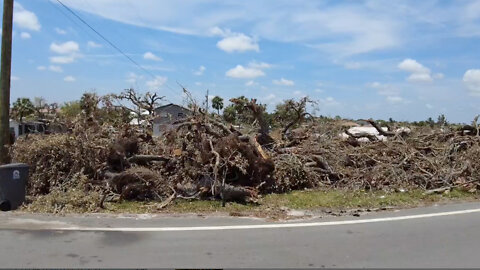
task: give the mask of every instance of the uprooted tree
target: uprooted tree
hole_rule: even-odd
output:
[[[282,103],[277,105],[274,114],[274,119],[283,127],[282,132],[282,137],[287,140],[287,135],[290,129],[304,122],[308,116],[312,117],[311,114],[306,111],[308,104],[316,104],[315,102],[307,97],[303,97],[298,101],[291,99],[286,100]]]
[[[293,144],[271,139],[265,108],[254,99],[238,98],[230,101],[249,123],[258,126],[258,130],[239,128],[225,122],[201,109],[186,91],[192,110],[191,115],[173,124],[173,128],[157,139],[149,136],[147,129],[129,125],[115,125],[105,119],[107,105],[102,103],[103,97],[85,95],[80,103],[83,111],[73,120],[71,132],[47,136],[37,135],[19,139],[12,149],[14,159],[29,164],[31,169],[28,193],[38,202],[50,206],[49,211],[61,211],[70,207],[85,207],[86,211],[92,211],[98,207],[105,207],[105,202],[115,202],[123,200],[149,200],[159,202],[155,209],[161,209],[176,198],[191,199],[214,199],[246,202],[255,201],[259,194],[313,188],[338,188],[393,191],[400,188],[420,188],[426,190],[461,188],[473,190],[479,189],[480,165],[476,160],[480,153],[480,138],[476,121],[458,130],[422,127],[412,131],[408,136],[401,130],[384,130],[377,121],[366,120],[388,139],[364,142],[354,137],[343,139],[340,135],[345,130],[341,120],[315,118],[299,125],[305,118],[302,101],[288,108],[290,116],[281,122],[280,129],[294,122],[291,126],[299,126],[306,137]]]

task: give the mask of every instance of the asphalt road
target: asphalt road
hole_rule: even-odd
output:
[[[188,217],[142,216],[118,217],[104,216],[60,217],[14,213],[0,213],[0,268],[55,268],[64,267],[87,268],[105,267],[114,268],[137,267],[148,268],[264,268],[283,267],[287,268],[356,267],[480,267],[480,203],[470,203],[388,212],[374,213],[359,217],[344,217],[304,220],[285,223],[271,223],[257,219],[222,217]]]

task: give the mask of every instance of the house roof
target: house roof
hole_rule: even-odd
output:
[[[190,110],[190,109],[184,107],[176,104],[171,103],[169,104],[163,105],[156,108],[155,109],[155,110],[162,109],[173,106],[179,107],[185,110],[191,111]]]

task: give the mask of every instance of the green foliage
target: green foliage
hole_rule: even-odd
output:
[[[250,124],[254,122],[255,118],[251,111],[247,108],[247,104],[249,104],[250,100],[244,96],[242,96],[235,98],[236,102],[233,104],[226,107],[224,111],[224,119],[230,123],[243,124]],[[265,112],[266,105],[260,104],[258,105],[263,107]]]
[[[217,110],[217,113],[220,114],[219,112],[222,108],[223,109],[224,104],[223,103],[223,98],[219,97],[220,96],[215,96],[212,100],[212,108]]]
[[[223,116],[224,120],[228,122],[233,124],[236,123],[237,116],[237,112],[234,105],[230,105],[226,107],[225,108],[223,111]]]
[[[290,122],[293,122],[297,117],[297,113],[293,110],[291,108],[291,104],[296,101],[292,99],[288,99],[279,104],[276,105],[276,108],[273,114],[273,118],[276,125],[277,123],[279,126],[283,126]]]
[[[273,116],[275,123],[280,125],[280,126],[284,127],[284,132],[291,128],[293,128],[298,125],[305,121],[307,116],[311,116],[307,111],[307,104],[317,104],[311,100],[307,97],[304,97],[297,101],[293,99],[288,99],[277,105]]]
[[[91,93],[87,92],[82,95],[82,96],[79,103],[80,103],[80,107],[82,111],[85,115],[90,117],[94,116],[98,109],[98,105],[100,101],[100,99],[97,95],[96,93]]]
[[[437,120],[437,124],[440,126],[444,126],[448,125],[448,123],[445,115],[443,114],[442,114],[438,116]]]
[[[429,117],[426,122],[429,126],[433,128],[435,124],[434,120],[430,117]]]
[[[66,102],[60,109],[61,116],[66,119],[72,119],[79,115],[81,112],[82,111],[80,101],[74,101],[70,102]]]
[[[23,121],[23,118],[32,114],[35,112],[35,108],[33,104],[30,99],[26,98],[19,98],[13,103],[13,107],[12,110],[14,118],[21,122]]]

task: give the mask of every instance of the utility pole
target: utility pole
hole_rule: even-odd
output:
[[[3,11],[2,36],[1,47],[0,93],[0,164],[10,163],[10,159],[7,147],[10,143],[9,112],[10,114],[10,91],[11,69],[12,36],[13,12],[14,0],[4,0]]]
[[[205,104],[206,102],[205,112],[208,116],[209,104],[209,89],[207,89],[206,95],[205,97],[206,99]]]

